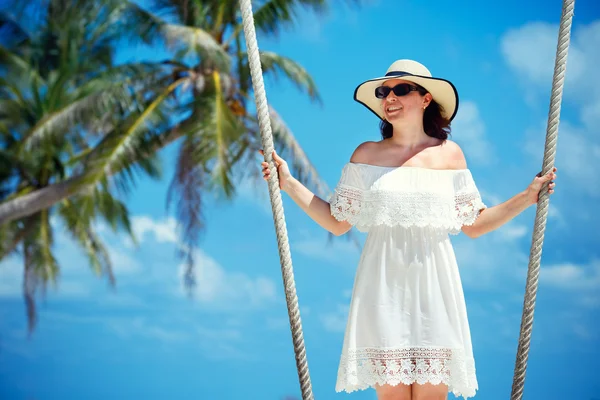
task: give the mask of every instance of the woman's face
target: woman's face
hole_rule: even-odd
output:
[[[417,90],[411,90],[406,93],[409,88],[417,88],[414,83],[400,79],[390,79],[381,85],[390,89],[395,87],[401,85],[399,89],[401,95],[397,95],[393,90],[389,90],[386,96],[381,99],[381,104],[384,114],[386,120],[391,123],[398,120],[403,119],[422,118],[424,109],[429,103],[431,99],[431,95],[427,93],[424,97]],[[385,96],[387,89],[379,89],[381,94]],[[407,94],[402,95],[403,92]]]

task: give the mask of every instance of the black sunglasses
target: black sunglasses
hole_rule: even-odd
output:
[[[383,86],[377,87],[375,90],[375,96],[380,99],[383,99],[387,97],[392,90],[396,96],[404,96],[408,94],[412,91],[419,91],[419,87],[405,83],[401,83],[393,87]]]

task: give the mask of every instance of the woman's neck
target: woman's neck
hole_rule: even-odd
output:
[[[393,135],[388,140],[390,144],[406,148],[416,148],[431,143],[433,138],[427,135],[424,131],[422,123],[408,126],[406,125],[393,127]]]

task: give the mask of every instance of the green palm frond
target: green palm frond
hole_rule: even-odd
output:
[[[205,224],[203,212],[203,196],[206,190],[207,173],[204,163],[198,163],[196,150],[199,146],[200,137],[191,133],[184,137],[176,161],[175,172],[168,189],[166,205],[169,209],[174,202],[175,215],[182,232],[182,245],[178,250],[178,257],[185,259],[187,267],[185,275],[188,289],[192,286],[192,267],[195,262],[193,249],[197,244],[201,232],[204,228]]]
[[[156,161],[156,154],[153,148],[152,132],[154,127],[164,121],[165,117],[158,108],[175,90],[186,82],[190,78],[184,77],[170,84],[139,113],[133,113],[121,124],[103,138],[84,160],[86,171],[83,180],[84,184],[93,184],[119,173],[123,179],[116,181],[120,189],[127,190],[127,177],[131,178],[133,168],[140,168],[152,176],[157,176]]]
[[[148,44],[161,44],[164,42],[168,48],[175,51],[183,49],[183,54],[186,55],[194,53],[199,54],[203,57],[203,62],[207,62],[222,71],[225,71],[229,69],[230,60],[229,56],[222,46],[218,43],[212,35],[199,27],[173,23],[169,23],[157,16],[130,1],[127,4],[127,8],[124,12],[124,17],[128,22],[131,32]]]
[[[312,100],[321,101],[315,82],[305,69],[300,64],[289,58],[272,52],[262,51],[260,53],[260,57],[263,73],[269,76],[277,78],[280,73],[292,81],[299,89],[306,92]]]
[[[270,121],[273,138],[274,146],[278,154],[288,161],[289,166],[292,173],[297,179],[308,187],[314,190],[315,194],[322,198],[327,199],[332,192],[328,185],[320,176],[293,133],[273,107],[269,106]],[[256,153],[262,146],[258,122],[256,116],[248,116],[247,118],[249,131],[253,137],[252,148],[249,154],[249,158],[244,161],[244,164],[255,162]],[[253,179],[262,179],[262,175],[258,174],[259,171],[255,169],[250,169],[251,175],[247,176]]]
[[[153,88],[161,79],[160,72],[156,66],[152,67],[142,64],[129,64],[113,68],[105,72],[81,85],[71,93],[67,94],[55,92],[55,88],[63,89],[64,83],[59,81],[54,85],[50,85],[49,95],[62,96],[62,99],[46,98],[53,111],[45,112],[43,118],[38,121],[24,136],[22,143],[23,148],[29,149],[37,145],[49,135],[69,132],[72,128],[101,118],[108,113],[113,113],[117,110],[127,110],[136,104],[140,93]]]
[[[297,179],[314,188],[317,195],[325,199],[331,194],[331,190],[325,181],[320,178],[317,170],[311,162],[293,133],[274,109],[270,107],[269,111],[273,135],[274,145],[282,155],[290,160],[290,167],[295,173]]]
[[[245,138],[246,128],[240,118],[232,109],[232,101],[225,96],[226,90],[224,82],[229,78],[214,70],[206,87],[193,104],[195,112],[187,124],[187,134],[179,150],[175,174],[170,184],[167,201],[167,208],[173,203],[173,199],[177,199],[175,206],[178,221],[182,229],[182,247],[179,254],[186,259],[189,268],[193,263],[193,249],[204,226],[204,220],[202,212],[202,200],[205,193],[223,194],[227,198],[231,198],[235,191],[234,176],[236,172],[235,165],[246,151],[247,142]]]
[[[279,34],[283,28],[291,27],[296,24],[300,9],[308,9],[319,14],[324,14],[328,9],[327,0],[268,0],[259,3],[254,12],[254,23],[257,33],[271,36],[275,36]],[[241,33],[243,29],[241,18],[240,21],[234,28],[230,41]]]
[[[111,226],[115,224],[117,219],[125,219],[125,225],[130,229],[129,221],[127,217],[123,218],[123,211],[127,212],[122,202],[116,201],[107,191],[100,191],[96,188],[90,193],[76,196],[61,203],[58,209],[58,214],[62,219],[66,225],[67,230],[71,233],[73,239],[77,242],[87,255],[90,265],[97,276],[102,276],[107,275],[111,285],[115,285],[115,281],[111,259],[104,245],[94,230],[92,224],[98,215],[111,222]],[[109,205],[109,209],[107,213],[107,202]],[[118,209],[117,213],[113,212]]]
[[[0,225],[0,261],[8,257],[18,251],[18,247],[32,230],[32,224],[25,224],[19,221],[12,221],[7,224]]]
[[[51,281],[55,284],[59,269],[57,261],[52,252],[52,248],[54,241],[54,237],[49,215],[50,215],[49,210],[43,210],[40,214],[40,229],[37,244],[34,248],[32,262],[34,263],[37,274],[46,282]]]
[[[104,221],[114,230],[126,230],[135,242],[126,205],[120,199],[134,187],[134,173],[157,178],[160,174],[158,151],[181,138],[175,173],[168,191],[167,206],[175,202],[181,237],[178,249],[186,261],[190,279],[194,250],[204,226],[204,200],[206,195],[221,195],[230,200],[245,174],[255,172],[256,150],[261,147],[258,123],[246,106],[251,103],[252,87],[237,0],[150,0],[148,9],[128,0],[48,0],[37,18],[22,17],[24,29],[12,28],[11,34],[21,45],[0,44],[0,222],[0,259],[15,251],[22,251],[24,262],[23,292],[31,329],[35,323],[35,291],[56,280],[59,268],[52,251],[53,238],[49,215],[58,218],[87,256],[92,270],[115,284],[109,252],[94,228],[97,221]],[[294,174],[319,196],[328,197],[329,191],[291,130],[274,110],[270,109],[271,124],[276,150],[289,161]],[[271,36],[296,22],[300,12],[308,8],[319,13],[326,11],[329,0],[256,0],[254,16],[257,32]],[[290,58],[263,50],[260,55],[263,73],[276,79],[289,80],[313,101],[322,102],[315,83],[304,67]],[[168,48],[170,54],[165,61],[114,65],[116,50],[125,40]],[[0,30],[12,23],[0,13]],[[29,7],[28,16],[36,11]]]
[[[49,282],[55,284],[59,271],[59,266],[52,252],[53,241],[53,234],[48,209],[26,219],[26,224],[31,224],[35,226],[24,239],[23,243],[24,261],[24,274],[23,287],[24,297],[28,319],[29,331],[33,331],[37,319],[37,315],[35,301],[35,295],[40,286],[44,293]]]
[[[200,133],[202,140],[196,151],[197,161],[201,163],[206,163],[211,173],[211,178],[207,185],[210,189],[223,192],[226,197],[232,197],[234,190],[232,175],[232,167],[234,163],[234,156],[231,151],[232,147],[239,142],[245,132],[245,128],[242,122],[234,113],[230,107],[224,95],[224,76],[215,71],[212,75],[214,87],[212,92],[201,99],[201,105],[203,124]]]
[[[17,78],[22,81],[27,82],[34,82],[39,85],[43,84],[44,80],[32,64],[22,56],[1,45],[0,46],[0,71],[5,71],[6,75],[12,79]]]

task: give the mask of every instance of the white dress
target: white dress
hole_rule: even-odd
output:
[[[485,206],[469,169],[439,170],[414,167],[385,167],[348,162],[343,168],[341,177],[330,200],[332,215],[338,220],[348,221],[360,231],[368,232],[356,273],[337,378],[336,391],[354,391],[383,384],[444,383],[455,396],[473,397],[478,388],[469,327],[462,285],[450,235],[460,233],[462,225],[472,224]]]

